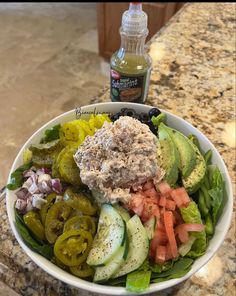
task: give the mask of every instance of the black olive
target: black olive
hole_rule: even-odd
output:
[[[149,120],[150,119],[147,113],[142,113],[144,112],[140,113],[138,119],[143,123],[147,123]]]
[[[161,111],[160,110],[156,108],[152,108],[149,112],[149,117],[152,118],[152,116],[156,116],[155,117],[159,115],[160,113],[161,115]]]
[[[113,122],[119,119],[120,116],[122,116],[122,113],[121,112],[117,112],[117,113],[111,116],[111,118],[112,122]]]
[[[136,114],[135,110],[126,108],[127,109],[123,111],[123,116],[127,116],[135,118],[137,118],[137,112]]]

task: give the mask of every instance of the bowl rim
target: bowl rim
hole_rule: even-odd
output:
[[[6,192],[6,203],[8,219],[10,223],[10,225],[15,237],[25,253],[30,257],[30,259],[46,272],[55,278],[74,287],[90,292],[114,295],[135,295],[126,290],[125,287],[117,287],[98,284],[81,279],[61,269],[42,256],[31,250],[23,241],[18,232],[14,222],[15,219],[12,214],[10,205],[9,196],[15,192],[7,189]],[[174,286],[186,280],[201,268],[212,258],[223,242],[230,226],[233,212],[233,193],[231,180],[226,166],[220,154],[213,144],[203,133],[181,117],[163,109],[158,108],[169,117],[172,117],[192,130],[201,136],[211,149],[220,163],[224,170],[225,181],[228,186],[227,206],[228,214],[225,218],[223,232],[219,240],[214,246],[210,253],[206,253],[198,259],[195,260],[195,262],[201,258],[203,258],[201,263],[197,266],[193,265],[188,273],[181,278],[173,279],[160,283],[152,283],[147,291],[140,294],[147,294],[163,290]],[[43,125],[33,133],[23,145],[17,154],[11,167],[8,178],[9,183],[11,173],[16,169],[16,165],[26,147],[33,139],[56,121],[74,113],[75,109],[63,113],[55,117]],[[99,103],[88,105],[81,107],[81,111],[88,109],[111,105],[120,105],[120,108],[127,106],[135,108],[139,108],[143,107],[147,110],[154,107],[154,106],[135,103],[121,102],[106,102],[102,103]],[[47,262],[54,265],[54,267],[47,266]],[[40,258],[44,258],[41,262]]]

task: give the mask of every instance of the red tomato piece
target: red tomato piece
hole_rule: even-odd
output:
[[[159,201],[160,200],[154,197],[148,197],[150,198],[145,198],[145,203],[149,203],[158,205]]]
[[[159,200],[159,205],[163,207],[166,207],[166,201],[167,201],[165,196],[162,195]]]
[[[138,194],[132,194],[132,198],[130,202],[130,209],[132,209],[134,213],[135,213],[139,216],[141,216],[141,215],[143,211],[143,199],[142,195]]]
[[[165,227],[161,220],[158,220],[156,224],[156,230],[160,230],[164,232],[165,232]]]
[[[154,204],[155,203],[146,202],[146,199],[144,202],[143,211],[141,215],[142,221],[146,221],[152,217],[154,216],[159,217],[160,217],[160,214],[158,205]]]
[[[157,246],[155,258],[155,262],[161,264],[163,264],[165,262],[166,254],[166,247],[162,245],[158,245],[160,246]]]
[[[175,210],[176,206],[175,202],[171,200],[167,199],[166,200],[166,207],[165,205],[166,209],[173,211]]]
[[[141,220],[144,222],[145,222],[150,219],[153,215],[153,206],[155,206],[151,203],[146,203],[146,201],[143,205],[143,210],[140,216],[141,216]]]
[[[149,188],[151,189],[148,189],[144,191],[143,190],[143,195],[146,197],[158,198],[159,196],[155,189],[153,188]]]
[[[184,207],[185,207],[189,204],[190,200],[190,199],[184,187],[180,187],[182,188],[173,189],[171,193],[170,192],[171,197],[175,202],[176,204],[179,208]]]
[[[178,255],[177,245],[176,241],[175,236],[173,225],[173,215],[171,211],[165,211],[163,216],[164,218],[164,223],[167,236],[168,240],[170,244],[171,251],[173,258],[176,258]]]
[[[155,250],[154,250],[150,248],[149,253],[149,257],[153,259],[155,259]]]
[[[181,214],[180,214],[178,209],[177,208],[174,212],[173,210],[173,215],[175,219],[175,224],[180,225],[178,224],[183,224],[184,222],[182,218]]]
[[[167,261],[171,259],[173,259],[173,257],[171,251],[170,245],[171,244],[167,243],[166,248],[166,259],[165,257],[166,261]]]
[[[170,194],[172,190],[168,183],[166,182],[162,182],[157,185],[158,189],[161,193],[163,195],[168,195]]]

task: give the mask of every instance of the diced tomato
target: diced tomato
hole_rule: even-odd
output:
[[[146,201],[143,205],[143,210],[140,216],[141,216],[141,220],[144,222],[145,222],[150,219],[153,215],[153,206],[155,206],[151,203],[146,203]]]
[[[173,211],[173,215],[175,219],[175,223],[173,223],[178,225],[184,223],[183,219],[182,218],[181,214],[180,214],[178,209],[174,210],[176,211]]]
[[[143,190],[143,195],[146,197],[158,198],[159,196],[155,189],[153,188],[149,188],[151,189],[148,189],[144,191]]]
[[[143,189],[144,191],[150,189],[154,187],[154,185],[152,181],[149,181],[145,183],[143,187]]]
[[[155,254],[156,248],[155,250],[150,248],[149,253],[149,257],[153,259],[155,259]]]
[[[171,259],[173,259],[173,257],[171,251],[170,245],[171,244],[167,243],[166,248],[166,259],[165,257],[166,261],[167,261]]]
[[[158,245],[160,246],[157,246],[155,258],[155,262],[161,264],[163,264],[165,262],[166,252],[166,247],[162,245]]]
[[[160,211],[158,205],[156,205],[153,209],[153,216],[160,218]]]
[[[172,190],[168,183],[166,182],[162,182],[157,185],[157,186],[159,190],[161,193],[161,194],[165,195],[169,195],[170,194]]]
[[[172,213],[173,214],[172,217],[173,221],[173,225],[176,225],[176,221],[177,222],[174,214],[174,210]]]
[[[158,205],[159,203],[159,199],[158,199],[154,197],[148,197],[150,198],[145,198],[145,203],[149,203]]]
[[[185,207],[189,204],[190,200],[190,199],[184,187],[182,187],[180,188],[174,189],[170,194],[172,199],[174,200],[176,204],[179,208],[184,207]]]
[[[175,202],[171,200],[167,199],[166,200],[166,207],[165,205],[166,209],[173,211],[175,210],[176,206]]]
[[[157,231],[156,229],[155,236],[155,237],[158,242],[158,244],[166,244],[168,241],[167,235],[166,235],[165,231],[164,231],[160,229],[158,229]]]
[[[143,211],[143,197],[139,194],[132,194],[132,198],[130,202],[130,207],[133,211],[135,213],[139,216],[141,216],[141,215]]]
[[[162,195],[159,200],[159,205],[163,207],[166,207],[166,197]]]
[[[161,220],[158,220],[156,224],[156,230],[160,230],[164,232],[165,232],[165,227]]]
[[[160,217],[160,214],[158,205],[148,202],[145,201],[147,200],[144,201],[143,210],[141,216],[142,221],[146,221],[152,217],[154,216],[159,217]]]
[[[167,236],[168,240],[170,244],[170,247],[173,258],[176,258],[178,255],[177,245],[176,241],[175,236],[173,225],[173,215],[171,211],[165,211],[164,214],[164,223]]]
[[[178,234],[179,240],[183,243],[184,243],[188,242],[189,238],[189,236],[187,230],[183,227],[181,226],[183,225],[179,225],[175,228],[175,232],[177,236]]]

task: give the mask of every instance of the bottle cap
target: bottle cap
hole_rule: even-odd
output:
[[[129,10],[125,11],[122,16],[122,30],[129,35],[144,34],[148,34],[147,23],[147,14],[142,10],[142,6],[141,2],[131,2],[129,6]]]

